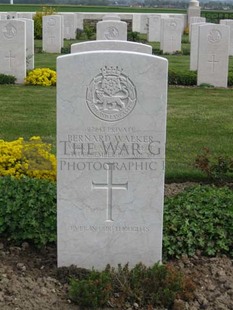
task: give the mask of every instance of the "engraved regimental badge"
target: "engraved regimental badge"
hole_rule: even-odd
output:
[[[136,90],[134,85],[132,81],[124,74],[122,69],[117,66],[106,66],[100,69],[101,73],[96,76],[91,82],[87,90],[86,96],[87,104],[90,110],[94,115],[100,119],[105,121],[112,122],[120,120],[126,117],[134,108],[136,103],[137,97]]]
[[[221,41],[222,37],[221,32],[219,30],[215,29],[213,29],[208,35],[208,41],[211,43],[219,43]]]
[[[3,35],[6,39],[12,39],[16,36],[17,32],[16,28],[10,23],[9,23],[2,29]]]
[[[119,36],[119,32],[117,28],[112,26],[113,27],[108,27],[105,32],[104,35],[104,37],[108,40],[116,40]]]

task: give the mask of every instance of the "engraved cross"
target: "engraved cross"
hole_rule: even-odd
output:
[[[55,37],[56,36],[51,35],[49,38],[51,42],[51,44],[53,44]]]
[[[108,168],[107,171],[107,182],[105,183],[96,183],[92,181],[92,189],[106,189],[107,191],[107,213],[106,222],[111,222],[113,221],[112,216],[112,198],[113,190],[116,189],[121,189],[128,190],[128,182],[121,184],[119,184],[113,183],[113,172],[112,170],[113,164],[109,163],[107,164],[106,164]]]
[[[15,56],[12,55],[12,51],[10,49],[9,54],[9,56],[5,56],[6,59],[9,60],[9,68],[12,69],[12,59],[15,59]]]
[[[212,64],[212,72],[215,72],[215,64],[219,62],[220,61],[215,60],[215,55],[212,55],[212,60],[208,60],[208,62]]]
[[[171,36],[170,40],[171,38],[171,49],[175,48],[174,47],[174,42],[175,40],[173,36]]]

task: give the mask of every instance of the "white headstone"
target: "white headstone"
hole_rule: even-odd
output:
[[[127,23],[125,22],[115,20],[113,21],[109,20],[105,20],[97,23],[97,27],[96,31],[97,31],[96,39],[99,40],[127,40]]]
[[[6,20],[7,18],[7,13],[2,13],[1,11],[0,16],[0,20]]]
[[[138,32],[142,34],[147,34],[148,30],[148,19],[149,15],[147,14],[142,14],[137,13],[133,14],[132,30],[135,32]]]
[[[167,59],[141,53],[117,51],[100,51],[95,52],[79,53],[58,57],[57,62],[57,106],[58,210],[58,266],[68,266],[72,264],[85,268],[104,269],[107,264],[115,266],[129,262],[130,267],[140,262],[150,266],[161,259],[164,185],[164,172],[166,120],[167,74]]]
[[[184,32],[186,25],[187,27],[186,16],[185,14],[169,14],[169,16],[167,17],[174,19],[179,19],[181,22],[181,31],[183,34],[183,30]]]
[[[103,20],[115,20],[120,21],[121,19],[119,15],[111,14],[106,14],[103,18]]]
[[[198,63],[198,85],[205,83],[218,87],[227,87],[228,70],[229,56],[229,48],[230,30],[228,26],[222,25],[206,24],[208,25],[199,25],[199,40]]]
[[[64,19],[64,39],[75,39],[76,37],[76,24],[75,26],[76,19],[76,15],[73,13],[69,13],[65,14],[62,14],[62,15]]]
[[[62,42],[62,16],[54,15],[49,15],[47,16],[43,16],[43,51],[47,52],[48,53],[59,53],[61,52]]]
[[[0,48],[0,73],[11,75],[15,76],[17,79],[16,83],[24,83],[24,79],[26,76],[26,23],[20,20],[16,20],[0,20],[0,43],[1,41]]]
[[[33,17],[33,13],[29,12],[18,12],[17,14],[17,18],[19,18],[32,19]]]
[[[162,19],[161,28],[161,44],[160,49],[162,49],[164,53],[168,53],[171,54],[177,51],[181,51],[181,44],[183,28],[182,22],[180,19],[172,18],[164,18]]]
[[[21,19],[16,19],[25,21],[26,25],[26,66],[27,70],[31,70],[34,69],[34,21],[30,19],[23,18]]]
[[[17,17],[17,12],[7,12],[7,19],[16,19]]]
[[[96,41],[89,41],[78,43],[72,44],[71,47],[71,53],[84,52],[90,51],[105,50],[117,50],[130,51],[149,54],[152,54],[152,46],[140,43],[133,42],[127,41],[115,41],[100,40]]]
[[[197,70],[198,62],[198,54],[199,46],[198,48],[199,40],[199,26],[204,24],[206,23],[192,23],[190,29],[190,69],[191,71],[195,71]]]
[[[192,17],[200,17],[201,12],[201,8],[199,6],[199,1],[195,0],[191,0],[189,3],[188,12],[188,24],[190,24],[190,21]]]
[[[76,29],[78,29],[83,30],[84,28],[83,22],[84,16],[82,13],[75,13],[76,17]]]
[[[191,42],[192,24],[195,23],[195,24],[198,23],[204,23],[206,22],[206,18],[204,17],[192,17],[190,18],[189,27],[189,41]]]
[[[230,40],[229,55],[232,56],[233,56],[233,20],[227,19],[223,20],[220,20],[220,24],[226,25],[230,27]]]
[[[148,42],[160,42],[161,22],[161,16],[157,15],[151,15],[153,16],[149,16],[148,21],[149,26],[148,30],[148,34],[147,36]]]

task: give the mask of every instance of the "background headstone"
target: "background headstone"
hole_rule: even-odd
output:
[[[183,25],[181,20],[180,19],[172,18],[162,18],[161,29],[161,42],[160,49],[162,49],[164,53],[169,53],[171,54],[177,51],[181,51],[181,42],[183,30]]]
[[[57,64],[57,97],[58,195],[58,266],[68,266],[72,264],[85,268],[104,269],[108,263],[115,266],[129,262],[130,267],[140,262],[150,266],[161,259],[164,185],[164,170],[166,123],[167,71],[167,59],[140,53],[117,51],[101,51],[96,52],[79,53],[58,57]]]
[[[233,56],[233,20],[227,19],[223,20],[220,20],[220,24],[222,24],[230,27],[230,40],[229,55],[232,56]]]
[[[64,22],[64,39],[75,39],[76,37],[76,15],[73,13],[62,13],[61,16],[63,16]]]
[[[43,51],[47,52],[48,53],[59,53],[61,52],[62,42],[62,16],[54,15],[49,15],[47,16],[43,16],[43,41],[42,39],[43,47]]]
[[[198,54],[199,46],[198,48],[199,40],[199,26],[204,24],[206,23],[192,23],[190,29],[190,70],[192,71],[196,71],[198,66]]]
[[[17,17],[17,12],[7,12],[7,19],[16,19]]]
[[[11,20],[0,20],[0,71],[1,73],[15,76],[17,80],[16,83],[23,83],[26,76],[26,25],[25,21],[13,19]]]
[[[96,39],[99,40],[127,40],[127,23],[125,22],[120,21],[116,20],[105,20],[97,23],[97,29]]]
[[[206,22],[206,18],[204,17],[192,17],[190,18],[189,27],[189,40],[191,43],[191,39],[192,25],[194,23],[204,23]]]
[[[22,18],[16,20],[21,20],[25,21],[26,25],[26,66],[27,70],[31,70],[34,69],[34,20],[30,19]]]
[[[105,50],[120,50],[131,51],[149,54],[152,54],[152,49],[151,45],[147,45],[145,44],[127,41],[115,41],[99,40],[97,41],[89,41],[78,43],[72,44],[71,47],[71,53],[84,52],[90,51]]]
[[[148,34],[147,36],[148,42],[160,42],[160,36],[161,28],[160,30],[161,20],[161,16],[157,15],[153,15],[148,17],[148,23],[149,25],[148,30]]]
[[[32,19],[33,17],[33,13],[27,12],[17,12],[17,18],[21,18],[19,19],[23,18],[28,19]]]
[[[138,32],[142,34],[147,34],[148,32],[148,16],[150,15],[146,14],[134,13],[133,16],[132,29],[134,32]]]
[[[227,87],[228,71],[229,56],[229,52],[230,30],[228,26],[222,25],[210,24],[205,25],[199,25],[199,39],[198,62],[198,69],[197,84],[200,85],[206,83],[218,87]]]
[[[188,24],[190,23],[190,19],[193,17],[200,17],[201,12],[201,8],[199,6],[199,1],[195,0],[191,0],[189,3],[188,12]]]

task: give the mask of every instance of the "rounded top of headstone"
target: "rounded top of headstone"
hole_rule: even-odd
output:
[[[104,16],[102,20],[106,20],[104,21],[108,20],[107,21],[111,20],[120,21],[121,20],[120,16],[113,14],[108,14]]]
[[[189,6],[192,7],[199,7],[199,1],[195,0],[192,0],[189,2]]]

